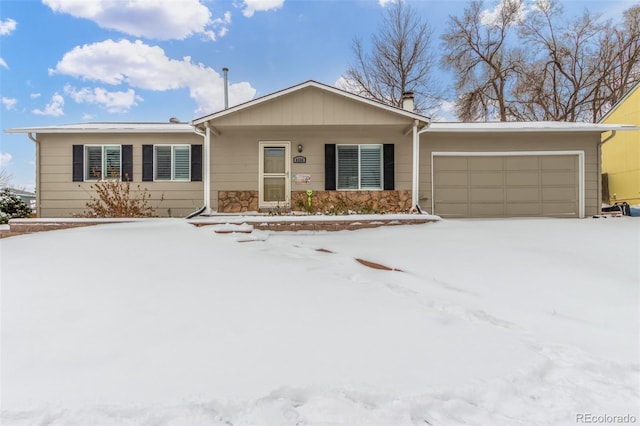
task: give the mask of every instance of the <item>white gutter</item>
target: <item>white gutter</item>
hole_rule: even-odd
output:
[[[35,165],[36,179],[35,184],[36,206],[36,217],[40,217],[41,206],[40,199],[41,182],[40,175],[40,143],[32,133],[27,133],[28,138],[32,140],[35,144],[36,148],[36,161]]]

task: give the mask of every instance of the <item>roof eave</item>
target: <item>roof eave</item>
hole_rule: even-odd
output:
[[[427,123],[431,122],[430,118],[417,113],[390,106],[340,89],[311,80],[308,81],[279,91],[278,91],[227,109],[194,119],[190,123],[195,126],[228,115],[246,108],[258,105],[288,94],[304,89],[308,87],[313,87],[331,92],[338,95],[343,96],[356,101],[365,103],[398,114],[403,115],[411,119]]]

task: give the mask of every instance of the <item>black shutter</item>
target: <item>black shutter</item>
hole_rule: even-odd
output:
[[[202,181],[202,145],[195,144],[191,146],[191,181]]]
[[[325,144],[325,190],[336,190],[336,144]]]
[[[142,145],[142,161],[143,165],[142,170],[142,181],[153,181],[153,145]]]
[[[394,173],[394,144],[383,144],[383,159],[384,169],[383,173],[384,177],[383,188],[385,190],[395,190]]]
[[[121,161],[122,165],[121,170],[121,181],[133,181],[133,145],[121,145]]]
[[[82,182],[84,179],[83,173],[84,171],[84,149],[83,145],[73,145],[72,150],[72,181],[77,182]]]

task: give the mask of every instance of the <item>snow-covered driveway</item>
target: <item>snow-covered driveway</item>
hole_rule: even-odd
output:
[[[640,422],[640,220],[636,218],[585,219],[453,220],[430,224],[330,233],[293,233],[215,234],[211,227],[195,228],[180,220],[156,220],[42,233],[1,240],[1,391],[2,425],[51,424],[103,425],[120,424],[188,425],[211,424],[484,425],[577,424],[587,416],[634,416]],[[382,264],[400,271],[373,270],[355,261],[355,257]]]

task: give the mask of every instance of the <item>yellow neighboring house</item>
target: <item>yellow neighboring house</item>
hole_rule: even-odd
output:
[[[617,134],[602,145],[602,173],[607,174],[610,204],[625,201],[631,205],[640,204],[640,131],[624,131]],[[618,123],[631,124],[640,127],[640,81],[599,121],[604,124]],[[604,133],[603,140],[610,135]]]

